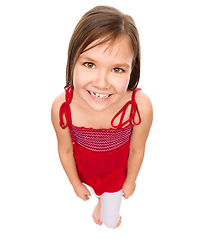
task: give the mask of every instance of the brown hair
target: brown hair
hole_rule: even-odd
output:
[[[81,54],[86,51],[92,48],[107,42],[114,43],[116,39],[124,35],[128,37],[130,40],[132,48],[134,54],[132,70],[128,87],[128,90],[134,90],[137,86],[139,81],[140,75],[140,58],[141,58],[139,37],[137,28],[136,28],[134,20],[128,15],[124,14],[118,10],[112,7],[104,6],[98,6],[85,13],[75,28],[71,38],[68,51],[68,55],[66,73],[66,84],[73,87],[73,73],[75,64]],[[99,40],[95,45],[88,49],[86,49],[88,45],[95,41],[95,40]]]

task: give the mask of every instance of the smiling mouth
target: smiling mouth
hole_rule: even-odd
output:
[[[89,92],[91,96],[101,99],[105,99],[109,97],[110,96],[112,95],[110,94],[101,94],[89,91],[87,92]]]

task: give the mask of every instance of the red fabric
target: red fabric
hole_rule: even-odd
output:
[[[129,140],[125,145],[118,149],[110,152],[105,152],[101,153],[88,151],[87,149],[81,147],[80,145],[76,144],[74,148],[74,155],[76,162],[79,177],[82,182],[85,183],[94,189],[95,193],[99,196],[106,192],[116,192],[121,190],[126,177],[127,167],[127,162],[129,151]]]
[[[129,155],[130,139],[133,127],[132,124],[139,125],[141,120],[137,104],[135,101],[135,92],[141,89],[136,89],[133,93],[132,100],[128,101],[122,109],[116,114],[111,123],[113,128],[107,129],[96,129],[80,127],[76,127],[72,125],[71,113],[69,105],[72,99],[73,89],[66,86],[65,88],[66,94],[66,101],[61,106],[59,114],[60,114],[60,126],[64,129],[69,127],[74,146],[74,155],[80,180],[94,189],[95,193],[100,196],[105,192],[116,192],[121,190],[126,177],[128,156]],[[130,117],[127,121],[123,122],[126,111],[129,105],[131,105]],[[120,121],[117,126],[112,125],[114,121],[121,113]],[[137,124],[134,119],[137,111],[139,117],[139,121]],[[66,124],[62,121],[65,114]],[[127,123],[131,123],[128,126],[123,128]]]

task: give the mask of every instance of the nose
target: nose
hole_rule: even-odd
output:
[[[93,85],[97,88],[103,90],[109,89],[109,85],[110,86],[108,73],[105,72],[107,71],[100,71],[96,76],[95,80],[93,81]]]

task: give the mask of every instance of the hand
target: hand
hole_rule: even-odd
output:
[[[84,201],[90,200],[89,199],[88,195],[89,196],[91,196],[91,194],[87,188],[84,184],[79,185],[78,187],[74,188],[74,190],[77,196],[83,200]]]
[[[122,190],[123,194],[123,196],[126,200],[127,199],[134,193],[136,186],[135,182],[134,184],[129,184],[125,182],[124,182]]]

